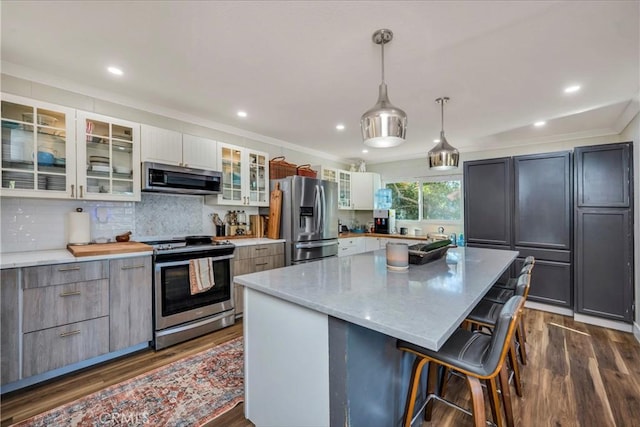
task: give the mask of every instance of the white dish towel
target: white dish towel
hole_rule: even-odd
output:
[[[190,286],[191,296],[211,289],[215,285],[212,258],[199,258],[197,259],[193,259],[189,261],[189,270]]]

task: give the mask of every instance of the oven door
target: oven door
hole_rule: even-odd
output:
[[[159,330],[221,313],[233,309],[233,297],[231,263],[232,255],[212,257],[215,285],[209,290],[191,295],[189,261],[196,257],[174,261],[168,261],[156,262],[154,269],[155,329]]]

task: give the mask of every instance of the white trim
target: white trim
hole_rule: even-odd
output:
[[[343,158],[292,143],[217,122],[205,119],[176,110],[141,101],[84,85],[62,78],[54,77],[33,69],[5,61],[0,61],[1,73],[29,81],[50,86],[80,94],[89,97],[118,104],[151,113],[198,125],[265,143],[273,146],[285,148],[341,163],[346,162]]]
[[[633,332],[633,325],[617,321],[614,321],[586,315],[575,313],[574,316],[574,320],[580,322],[594,325],[630,333]]]
[[[640,325],[636,322],[634,322],[633,327],[633,333],[637,341],[640,343]]]
[[[529,301],[525,301],[525,307],[531,309],[553,313],[562,315],[570,317],[574,317],[574,313],[572,309],[550,305],[542,303],[535,302]]]

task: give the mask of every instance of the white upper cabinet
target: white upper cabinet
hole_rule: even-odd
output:
[[[220,142],[218,142],[218,165],[217,169],[223,173],[223,192],[218,197],[218,203],[229,205],[269,206],[269,166],[267,153]]]
[[[16,197],[61,198],[76,198],[71,188],[75,189],[76,175],[75,110],[55,105],[2,93],[1,111],[2,121],[2,165],[1,169],[2,181],[2,195]]]
[[[217,170],[217,142],[210,139],[181,133],[148,125],[141,125],[142,161],[147,161],[179,166],[189,167],[208,170]]]
[[[352,209],[352,189],[351,180],[352,172],[342,170],[338,170],[338,193],[339,191],[338,208],[341,209]]]
[[[141,157],[142,161],[156,162],[166,164],[182,166],[182,134],[178,132],[143,124],[141,127]]]
[[[183,166],[208,170],[217,170],[217,142],[207,138],[185,134],[182,134],[182,152]]]
[[[380,174],[369,172],[353,172],[351,175],[351,207],[355,210],[374,210],[374,205],[375,193],[381,186]]]
[[[80,199],[97,200],[141,201],[140,152],[140,124],[91,113],[78,112],[77,119],[77,178],[76,197]]]
[[[321,165],[316,165],[311,168],[317,172],[317,178],[333,182],[338,182],[338,170],[334,168],[325,167]]]

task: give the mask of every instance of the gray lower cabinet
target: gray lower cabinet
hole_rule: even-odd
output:
[[[107,353],[109,349],[109,318],[106,316],[98,318],[28,333],[23,335],[23,377],[25,378],[42,373]]]
[[[19,316],[19,269],[7,269],[1,271],[0,284],[0,354],[1,361],[0,374],[0,379],[2,384],[13,382],[18,380],[20,375],[19,366],[19,343],[20,339]]]
[[[274,243],[272,244],[263,244],[237,247],[234,254],[233,267],[233,273],[234,277],[239,275],[268,270],[283,267],[285,263],[284,254],[284,243]],[[244,286],[235,283],[234,288],[234,299],[236,316],[242,315],[244,304],[243,298],[244,292]]]
[[[152,267],[151,256],[110,260],[109,279],[109,318],[110,330],[109,351],[115,351],[142,343],[151,341],[153,328],[152,319]]]
[[[585,208],[576,210],[576,310],[581,313],[627,322],[633,322],[633,241],[632,237],[633,228],[630,210],[624,209]]]
[[[520,253],[515,263],[515,271],[520,271],[527,256],[531,255],[536,258],[535,266],[531,278],[531,282],[528,300],[548,304],[569,308],[573,308],[573,297],[571,252],[569,251],[540,249],[515,247]]]

